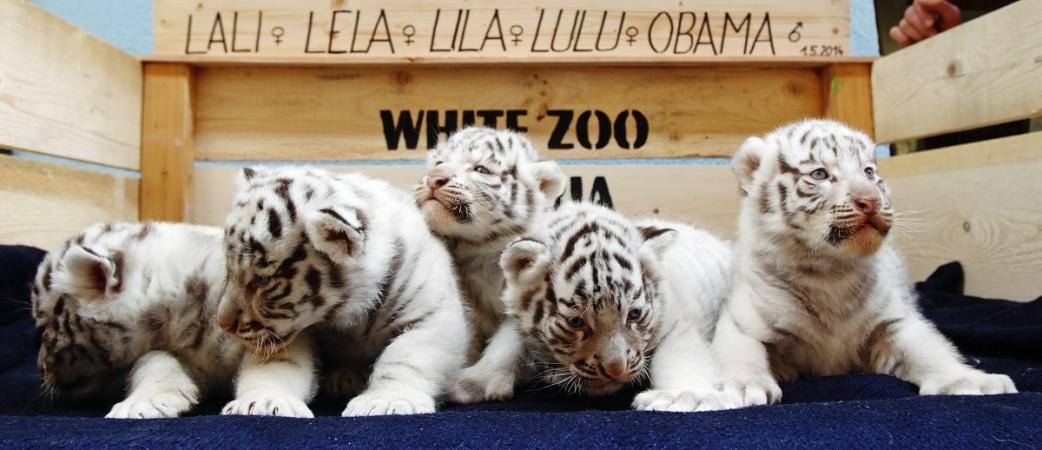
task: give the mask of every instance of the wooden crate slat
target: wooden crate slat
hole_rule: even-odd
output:
[[[901,156],[880,161],[880,172],[889,182],[898,216],[894,238],[908,259],[913,280],[921,280],[941,264],[956,260],[963,262],[966,273],[966,292],[971,295],[1027,301],[1042,295],[1042,206],[1042,194],[1042,131],[1028,134]]]
[[[517,67],[413,68],[221,67],[198,67],[195,127],[198,160],[266,160],[423,159],[427,145],[426,132],[432,110],[443,127],[449,114],[456,114],[457,126],[469,111],[492,110],[500,127],[508,124],[511,111],[517,111],[517,122],[546,156],[558,159],[696,157],[730,156],[743,139],[795,119],[824,115],[820,73],[814,68],[734,69],[686,68]],[[395,151],[384,130],[401,126],[403,110],[408,112],[414,125],[419,124],[421,109],[424,113],[415,149],[407,149],[409,142],[402,133]],[[646,140],[639,149],[627,148],[639,145],[638,112],[646,121]],[[552,139],[561,125],[565,130],[561,139]],[[616,127],[621,122],[625,123],[621,141]],[[554,149],[571,144],[571,150]]]
[[[874,65],[872,77],[877,138],[882,142],[922,137],[995,124],[1042,114],[1042,0],[1022,0],[878,60]]]
[[[134,170],[139,168],[141,116],[141,65],[139,61],[24,1],[2,0],[0,4],[0,79],[0,147],[14,148]]]
[[[323,61],[333,59],[374,63],[477,59],[522,61],[526,59],[602,61],[648,58],[660,61],[710,60],[719,57],[754,57],[795,56],[811,58],[842,56],[850,51],[850,0],[795,0],[782,2],[703,0],[693,4],[679,0],[649,0],[638,3],[622,0],[597,1],[497,0],[464,3],[457,0],[303,0],[295,2],[268,0],[205,0],[201,1],[153,0],[155,53],[166,56],[216,57],[237,60],[284,58]]]
[[[8,156],[0,156],[0,204],[4,205],[4,212],[0,217],[0,243],[30,245],[48,249],[97,222],[134,221],[138,219],[138,180],[134,179]]]
[[[184,64],[168,63],[147,63],[144,68],[145,104],[143,114],[141,218],[149,220],[176,221],[184,220],[188,204],[194,156],[194,141],[192,99],[193,67]]]

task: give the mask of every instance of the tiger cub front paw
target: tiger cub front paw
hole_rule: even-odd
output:
[[[407,389],[398,389],[392,390],[388,389],[379,391],[368,391],[352,399],[341,415],[346,417],[390,415],[424,414],[435,412],[435,399],[431,396],[415,390]]]
[[[307,418],[314,418],[313,413],[304,401],[292,395],[278,391],[266,390],[254,390],[241,395],[227,404],[222,410],[222,415],[239,415],[272,416]]]
[[[490,370],[482,367],[472,366],[462,371],[459,378],[450,389],[448,395],[450,401],[457,403],[466,404],[490,401],[505,401],[513,397],[515,380],[513,373]]]
[[[195,400],[185,393],[165,391],[152,394],[135,394],[116,404],[112,408],[105,418],[130,419],[174,418],[188,411],[195,404]]]
[[[777,382],[771,376],[752,376],[727,380],[723,384],[722,392],[725,398],[732,399],[729,403],[734,407],[746,407],[778,403],[782,397],[782,391]]]
[[[964,372],[934,377],[924,382],[920,388],[920,395],[983,395],[1017,393],[1017,390],[1013,382],[1008,376],[999,374],[990,374],[974,370],[968,370]]]
[[[634,409],[646,411],[691,412],[698,411],[712,411],[726,409],[730,406],[719,392],[707,390],[703,391],[675,389],[653,389],[642,392],[635,397],[632,405]]]

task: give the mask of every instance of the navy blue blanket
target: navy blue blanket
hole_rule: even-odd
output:
[[[90,448],[103,446],[180,447],[277,447],[296,448],[317,446],[414,447],[633,447],[746,446],[769,447],[815,446],[842,447],[1042,447],[1042,299],[1026,304],[961,296],[962,267],[955,263],[944,266],[918,287],[923,311],[968,355],[971,363],[984,369],[1011,375],[1021,394],[983,397],[919,397],[915,386],[892,377],[860,374],[804,380],[783,384],[783,405],[706,413],[646,413],[627,410],[633,391],[598,399],[567,398],[556,391],[527,387],[514,402],[448,407],[435,415],[344,419],[337,417],[344,404],[319,399],[314,409],[319,417],[312,420],[215,416],[225,399],[211,399],[190,417],[165,420],[130,421],[102,419],[111,402],[77,403],[47,401],[41,396],[35,364],[36,339],[28,309],[27,285],[43,252],[29,247],[0,247],[0,448],[55,446]]]

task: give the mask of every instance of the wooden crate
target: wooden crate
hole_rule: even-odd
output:
[[[0,244],[24,244],[49,248],[97,221],[138,220],[138,171],[140,164],[142,71],[140,62],[27,3],[14,1],[0,1],[0,78],[0,149],[14,150],[31,158],[0,156]],[[67,160],[76,160],[71,168]]]

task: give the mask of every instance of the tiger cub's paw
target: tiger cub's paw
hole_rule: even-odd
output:
[[[222,410],[222,415],[239,415],[272,416],[307,418],[314,418],[313,413],[304,401],[292,395],[278,391],[266,390],[254,390],[241,395],[227,404]]]
[[[726,403],[733,403],[727,407],[744,407],[755,406],[778,403],[782,397],[782,392],[780,387],[776,381],[769,376],[759,376],[734,379],[724,382],[722,391],[725,398],[734,399]]]
[[[195,402],[190,396],[179,391],[165,391],[152,394],[139,394],[133,395],[114,405],[105,418],[130,419],[174,418],[188,411]]]
[[[974,370],[968,370],[964,372],[935,377],[924,382],[920,389],[920,395],[983,395],[1017,393],[1017,390],[1013,382],[1008,376],[999,374],[990,374]]]
[[[435,412],[435,400],[431,396],[415,390],[398,388],[394,390],[368,391],[350,400],[342,414],[345,417],[366,416],[393,415],[423,414]]]
[[[672,389],[651,389],[638,394],[633,401],[633,408],[637,410],[654,411],[686,412],[703,411],[712,411],[726,409],[730,406],[719,392],[713,391],[703,391]]]

